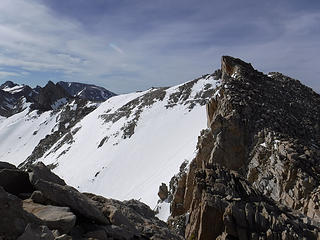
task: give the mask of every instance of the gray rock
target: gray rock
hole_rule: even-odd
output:
[[[26,200],[24,201],[23,202],[23,209],[39,218],[44,222],[46,226],[53,230],[56,229],[61,233],[69,233],[70,231],[74,226],[76,222],[76,216],[71,212],[69,207],[60,207],[48,205],[43,205],[32,202],[32,200]]]
[[[160,220],[155,216],[155,212],[150,209],[147,205],[136,200],[132,200],[126,201],[121,202],[113,199],[108,199],[98,196],[91,194],[85,194],[97,203],[97,205],[110,220],[112,225],[106,227],[108,234],[114,238],[127,239],[145,239],[146,236],[148,240],[149,239],[183,239],[172,230],[168,229],[168,225]]]
[[[28,224],[26,228],[24,233],[19,237],[18,236],[17,240],[53,240],[55,239],[53,233],[49,230],[47,226],[41,226],[34,224]]]
[[[29,178],[28,173],[21,171],[17,169],[3,169],[1,170],[0,171],[0,186],[1,186],[8,192],[15,195],[19,195],[21,193],[32,193],[34,189],[29,180]]]
[[[82,194],[75,189],[69,186],[62,186],[58,184],[48,182],[40,179],[34,185],[36,189],[41,191],[46,198],[52,201],[61,206],[67,206],[71,208],[76,214],[82,215],[87,218],[102,224],[109,224],[109,222],[104,216],[100,210],[96,207],[93,201],[83,194]]]
[[[41,162],[39,162],[34,165],[31,165],[28,169],[30,182],[34,185],[36,181],[40,179],[50,182],[52,182],[63,186],[66,185],[65,181],[52,172],[51,171],[46,165]]]
[[[43,195],[41,191],[36,190],[36,191],[33,192],[30,198],[34,201],[33,202],[41,204],[46,204],[47,200]]]

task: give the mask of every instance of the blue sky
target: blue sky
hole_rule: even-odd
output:
[[[213,71],[220,67],[220,56],[231,55],[252,63],[255,68],[265,72],[278,71],[300,80],[320,93],[320,60],[320,1],[285,0],[281,1],[233,0],[223,1],[203,0],[52,0],[0,0],[0,82],[8,80],[31,85],[44,85],[48,80],[59,81],[79,81],[103,86],[117,93],[122,93],[145,89],[155,86],[169,86],[184,82]]]

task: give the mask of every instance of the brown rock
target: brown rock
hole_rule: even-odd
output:
[[[160,187],[159,185],[159,189],[158,194],[159,198],[163,201],[168,198],[168,195],[169,193],[167,185],[164,183],[162,183]]]
[[[23,202],[23,209],[28,212],[33,214],[44,222],[46,226],[53,230],[55,229],[59,231],[61,233],[69,233],[71,229],[75,226],[76,218],[76,216],[72,213],[68,207],[60,207],[48,205],[43,205],[35,203],[30,200],[26,200],[24,201]]]

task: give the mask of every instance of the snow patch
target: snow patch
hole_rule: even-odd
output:
[[[53,110],[57,110],[58,108],[66,103],[67,103],[67,99],[66,98],[63,98],[59,99],[54,103],[51,105],[51,107]]]
[[[3,89],[1,90],[8,92],[10,92],[12,94],[20,92],[24,89],[24,85],[18,85],[13,87],[9,88],[11,87],[6,87]]]
[[[157,217],[161,220],[165,222],[167,222],[168,219],[170,215],[170,203],[166,200],[162,202],[157,205],[158,214],[155,216]]]

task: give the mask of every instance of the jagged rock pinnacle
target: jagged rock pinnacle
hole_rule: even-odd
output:
[[[230,76],[231,76],[234,74],[236,74],[245,71],[253,71],[254,69],[250,63],[247,63],[238,58],[236,58],[229,56],[222,56],[221,61],[222,79],[223,79],[225,75]]]

